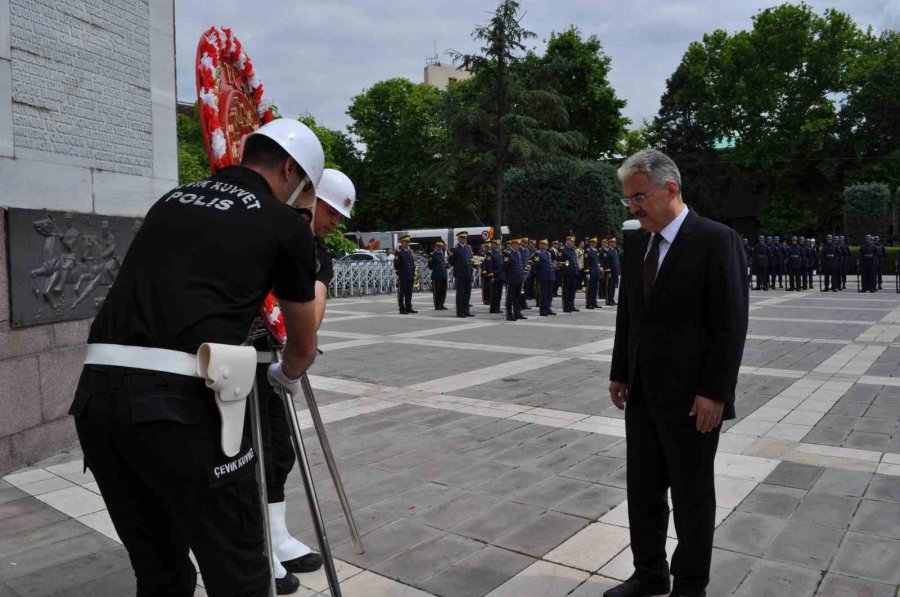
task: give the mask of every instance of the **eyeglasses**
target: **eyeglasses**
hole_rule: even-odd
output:
[[[620,199],[621,203],[626,207],[630,207],[632,202],[639,206],[644,204],[647,199],[656,192],[660,190],[663,187],[659,187],[650,192],[645,194],[641,193],[636,194],[630,197],[624,197]]]

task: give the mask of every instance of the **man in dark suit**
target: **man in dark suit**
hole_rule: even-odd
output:
[[[412,294],[415,276],[415,263],[412,251],[409,249],[410,235],[403,235],[400,239],[400,246],[397,250],[394,257],[394,268],[398,278],[398,282],[397,286],[399,310],[400,314],[414,314],[418,312],[412,308]]]
[[[674,162],[663,153],[648,148],[627,159],[618,171],[630,213],[640,221],[642,231],[626,239],[609,390],[613,405],[625,411],[627,446],[627,485],[631,543],[635,572],[627,581],[604,593],[605,597],[639,597],[669,593],[670,577],[665,548],[669,511],[667,490],[671,488],[678,544],[672,559],[673,597],[703,597],[709,580],[715,516],[714,462],[722,419],[734,418],[735,388],[747,330],[749,293],[745,255],[740,238],[732,229],[694,214],[682,201],[680,172]]]
[[[469,317],[474,316],[470,310],[470,300],[472,284],[472,251],[468,244],[468,236],[466,231],[457,233],[457,246],[449,252],[449,265],[453,268],[456,288],[456,317]]]
[[[435,242],[435,248],[429,260],[431,271],[431,275],[434,306],[435,310],[447,310],[444,305],[447,293],[448,279],[445,246],[442,241]]]

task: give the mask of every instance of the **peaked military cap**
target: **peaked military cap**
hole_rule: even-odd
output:
[[[411,239],[410,235],[406,234],[402,236],[399,238],[400,242],[408,241],[412,240]]]
[[[467,237],[468,235],[467,231],[461,231],[456,234],[457,237]]]

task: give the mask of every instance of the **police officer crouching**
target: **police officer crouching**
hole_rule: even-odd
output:
[[[262,425],[270,533],[272,544],[277,594],[290,594],[299,587],[299,582],[291,573],[310,573],[322,566],[322,557],[291,535],[287,528],[286,517],[285,486],[287,478],[296,461],[288,421],[280,398],[266,377],[272,356],[268,338],[261,338],[254,343],[258,353],[257,381]],[[356,198],[355,187],[347,176],[335,169],[325,169],[316,188],[317,201],[314,222],[317,269],[315,286],[315,317],[317,330],[324,318],[328,287],[333,277],[333,258],[323,240],[336,229],[342,218],[349,218]]]
[[[137,582],[138,596],[193,596],[197,579],[188,551],[194,551],[209,596],[267,596],[270,580],[258,484],[255,477],[256,455],[250,445],[249,421],[242,401],[234,399],[249,392],[255,370],[252,347],[238,347],[246,338],[264,298],[273,288],[282,310],[288,337],[283,364],[271,367],[269,376],[299,396],[301,375],[313,364],[316,353],[315,289],[316,249],[309,223],[291,207],[300,194],[311,195],[323,172],[325,155],[313,131],[297,121],[282,118],[265,125],[246,138],[242,166],[227,167],[206,180],[183,185],[167,193],[153,205],[128,250],[119,273],[91,328],[82,375],[71,408],[87,468],[91,468],[118,534],[129,553]],[[215,362],[220,358],[231,365],[226,376]]]
[[[411,239],[409,235],[403,235],[400,239],[400,246],[397,250],[394,257],[394,267],[398,280],[397,290],[398,296],[398,304],[400,314],[414,314],[418,312],[412,308],[412,294],[415,275],[415,262],[413,254],[409,247],[409,243]]]
[[[431,271],[432,288],[434,309],[439,311],[447,309],[444,304],[446,299],[448,282],[447,267],[447,260],[444,242],[439,240],[435,244],[435,249],[430,256],[429,263]]]

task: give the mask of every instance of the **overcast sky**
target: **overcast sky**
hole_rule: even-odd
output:
[[[436,46],[442,62],[449,63],[448,48],[467,52],[476,49],[470,35],[475,24],[485,22],[496,1],[492,0],[175,0],[178,92],[179,100],[196,101],[195,60],[197,43],[202,32],[212,25],[231,27],[253,61],[269,100],[278,105],[284,117],[308,113],[330,128],[343,129],[350,121],[344,112],[353,97],[380,80],[401,76],[422,83],[424,63]],[[751,28],[751,17],[761,9],[780,2],[749,0],[521,0],[525,13],[524,26],[538,34],[533,43],[541,50],[550,33],[576,25],[584,35],[597,34],[612,60],[610,80],[618,95],[628,101],[624,114],[637,124],[656,115],[665,84],[690,42],[719,27],[732,31]],[[851,14],[860,27],[873,27],[876,32],[900,28],[900,0],[807,0],[819,13],[830,6]]]

